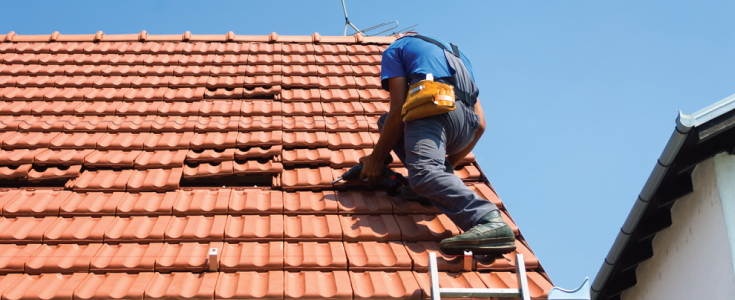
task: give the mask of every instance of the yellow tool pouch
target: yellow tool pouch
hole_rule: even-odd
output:
[[[412,85],[409,89],[406,101],[402,108],[401,116],[403,121],[410,121],[449,112],[455,109],[455,96],[453,86],[428,79],[420,81]]]

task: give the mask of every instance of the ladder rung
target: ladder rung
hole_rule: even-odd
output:
[[[520,297],[519,289],[492,289],[470,288],[440,288],[440,296],[459,297]]]

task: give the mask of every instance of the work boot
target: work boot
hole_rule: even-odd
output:
[[[421,204],[431,204],[430,200],[414,192],[408,185],[404,185],[400,190],[401,196],[407,200],[413,202],[417,202]],[[453,168],[446,158],[444,163],[445,167],[445,173],[455,174]]]
[[[504,254],[515,250],[515,238],[512,229],[502,220],[500,211],[496,210],[486,214],[477,224],[466,232],[456,236],[442,240],[440,244],[440,249],[447,254],[452,255],[459,255],[463,254],[464,250],[469,250],[476,254],[486,255],[489,254]]]

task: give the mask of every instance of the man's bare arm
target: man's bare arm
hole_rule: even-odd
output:
[[[485,131],[485,121],[483,112],[480,103],[479,98],[474,107],[474,109],[479,118],[479,127],[475,133],[473,141],[465,148],[461,151],[455,154],[448,156],[448,160],[450,164],[455,168],[467,154],[469,154]]]
[[[401,116],[402,107],[405,102],[407,94],[407,77],[394,77],[388,79],[391,100],[390,105],[390,110],[388,113],[380,136],[371,155],[364,157],[360,160],[363,164],[363,168],[360,176],[361,180],[367,178],[369,185],[374,186],[378,184],[382,172],[384,160],[403,135],[404,125]]]

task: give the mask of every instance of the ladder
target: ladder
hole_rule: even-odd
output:
[[[435,252],[429,252],[430,279],[431,283],[431,300],[440,300],[442,296],[453,297],[485,297],[508,298],[519,298],[522,300],[531,300],[523,255],[519,253],[516,254],[516,271],[519,289],[487,288],[443,288],[439,287],[439,282],[438,271]]]

